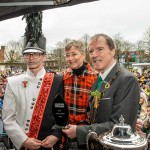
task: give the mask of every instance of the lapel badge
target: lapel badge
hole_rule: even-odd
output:
[[[25,87],[26,89],[28,82],[29,81],[22,81],[24,89]]]
[[[110,88],[110,83],[107,82],[105,86],[105,90],[106,89]]]

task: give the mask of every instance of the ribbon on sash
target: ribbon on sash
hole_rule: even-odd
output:
[[[37,138],[38,136],[38,135],[40,128],[44,112],[47,102],[48,98],[52,85],[54,77],[54,73],[46,73],[43,79],[43,80],[40,90],[37,100],[32,116],[30,124],[29,132],[27,133],[28,137],[33,138]]]

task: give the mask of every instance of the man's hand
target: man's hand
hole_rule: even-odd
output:
[[[33,150],[38,150],[41,146],[41,141],[33,138],[27,138],[29,139],[25,140],[23,144],[21,145],[28,149]]]
[[[48,148],[52,148],[57,142],[59,140],[56,136],[50,135],[51,136],[47,136],[43,141],[42,139],[42,147]]]
[[[76,131],[77,125],[68,125],[65,130],[64,128],[62,131],[71,139],[76,138]]]
[[[144,122],[140,119],[137,119],[136,126],[136,130],[137,132],[141,132],[142,127],[143,123]]]

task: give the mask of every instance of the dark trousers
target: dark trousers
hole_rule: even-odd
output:
[[[86,145],[79,145],[77,141],[77,139],[68,139],[67,137],[66,141],[65,146],[63,150],[87,150]]]

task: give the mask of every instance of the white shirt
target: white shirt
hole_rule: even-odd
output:
[[[100,76],[101,76],[104,81],[105,79],[109,73],[116,64],[116,62],[114,62],[115,63],[102,74],[101,72],[99,75]]]

